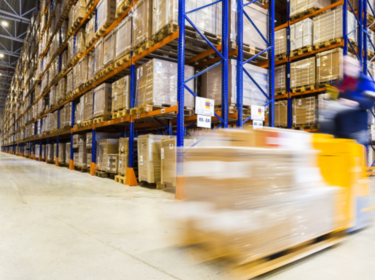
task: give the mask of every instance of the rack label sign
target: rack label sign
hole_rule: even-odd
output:
[[[255,120],[253,122],[253,128],[256,129],[262,129],[263,127],[263,121]]]
[[[195,113],[198,115],[210,116],[214,116],[214,100],[205,98],[197,97],[195,99]]]
[[[255,120],[264,121],[265,119],[265,115],[264,108],[263,106],[251,105],[251,118],[254,122]]]
[[[197,127],[207,128],[211,128],[211,116],[198,115],[197,118]]]

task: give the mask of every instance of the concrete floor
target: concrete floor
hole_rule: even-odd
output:
[[[84,280],[141,279],[229,279],[229,273],[221,266],[210,264],[201,264],[198,257],[190,252],[175,247],[176,236],[183,230],[170,221],[168,207],[176,203],[173,194],[158,190],[141,187],[126,187],[111,180],[94,177],[78,172],[6,154],[0,152],[0,280],[50,279]],[[371,280],[375,279],[375,228],[374,226],[351,236],[342,244],[309,257],[303,260],[258,278],[277,280],[310,279],[346,279]]]

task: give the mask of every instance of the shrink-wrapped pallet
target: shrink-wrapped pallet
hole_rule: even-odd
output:
[[[176,179],[177,175],[176,166],[176,158],[177,154],[176,149],[177,149],[176,144],[176,138],[174,137],[170,139],[165,139],[161,140],[161,183],[165,184],[166,185],[175,187],[176,185]]]
[[[316,56],[316,79],[318,84],[331,82],[343,79],[343,49],[339,48],[334,49],[319,53]]]
[[[139,135],[138,138],[138,163],[139,177],[139,181],[144,181],[150,183],[156,183],[161,182],[161,139],[169,139],[169,136],[157,135]]]
[[[300,60],[296,62],[291,63],[290,67],[291,75],[291,88],[295,88],[303,86],[314,85],[315,85],[316,81],[315,61],[315,57],[311,57],[311,58]]]
[[[58,161],[60,164],[64,164],[66,160],[65,159],[65,143],[59,143],[58,146],[59,152]]]
[[[75,65],[72,70],[73,74],[73,88],[74,90],[78,88],[80,84],[80,75],[81,75],[79,67],[80,63],[78,63],[78,64]],[[81,62],[83,60],[79,61]]]
[[[291,24],[290,33],[290,45],[291,49],[289,50],[293,51],[297,49],[300,49],[307,46],[312,46],[313,44],[313,20],[309,18],[306,19],[298,22],[292,25]]]
[[[73,149],[79,148],[79,142],[85,139],[86,135],[84,134],[74,134],[73,137]]]
[[[75,161],[75,165],[82,167],[86,167],[87,161],[87,154],[86,143],[86,139],[84,138],[79,138],[78,149],[78,160],[77,164]]]
[[[284,28],[275,32],[275,55],[286,54],[287,52],[287,42],[286,37],[287,39],[286,32],[286,28]]]
[[[106,171],[107,161],[107,155],[113,154],[117,154],[118,152],[119,140],[117,139],[100,139],[99,142],[99,147],[98,166],[99,170],[104,171]]]
[[[316,120],[316,100],[314,96],[311,97],[297,98],[296,98],[292,100],[292,104],[293,124],[294,126],[309,125],[315,124]]]
[[[53,144],[46,144],[47,155],[47,159],[45,159],[49,162],[52,162],[54,158],[54,153]]]
[[[109,27],[115,20],[116,12],[116,0],[101,0],[97,5],[96,11],[97,13],[97,18],[96,22],[97,26],[97,30],[105,29]]]
[[[85,16],[87,11],[86,6],[86,1],[84,0],[79,0],[74,4],[75,5],[71,8],[74,9],[74,22],[81,22],[82,20]]]
[[[153,21],[152,14],[153,13],[152,0],[140,0],[134,5],[133,16],[133,27],[132,25],[133,40],[132,47],[135,48],[139,46],[144,43],[152,41],[152,25]]]
[[[103,38],[101,38],[97,43],[95,46],[94,59],[95,57],[95,74],[102,70],[104,66],[104,49]]]
[[[244,17],[243,35],[243,43],[247,45],[252,48],[263,50],[267,48],[267,43],[263,40],[262,36],[268,41],[268,10],[263,8],[256,5],[249,5],[244,7],[244,11],[248,15],[262,35],[261,36],[251,23],[250,23],[246,17]],[[221,19],[217,28],[218,32],[216,33],[221,37]],[[203,21],[198,16],[197,20]],[[199,3],[199,8],[201,5]]]
[[[275,91],[281,91],[286,90],[286,65],[282,65],[275,67]]]
[[[65,164],[69,165],[71,157],[71,144],[69,141],[67,144],[66,142],[65,149]]]
[[[128,54],[131,52],[132,32],[131,18],[132,17],[128,16],[120,22],[120,23],[117,27],[116,38],[115,43],[116,41],[116,59]]]
[[[153,2],[153,14],[152,35],[154,36],[164,28],[171,24],[178,25],[178,1],[174,0],[152,0]]]
[[[83,114],[83,121],[85,121],[92,120],[93,116],[93,98],[94,98],[93,94],[93,90],[91,90],[86,93],[85,94],[83,98],[84,103]]]
[[[93,117],[111,116],[112,104],[112,84],[108,84],[104,83],[94,89],[94,113]]]
[[[73,70],[72,70],[68,72],[66,76],[66,94],[68,94],[72,92],[74,84],[73,83]]]
[[[88,149],[92,149],[92,132],[88,132],[87,134],[86,132],[86,148]]]
[[[75,121],[76,124],[79,124],[85,120],[83,120],[84,116],[84,96],[82,96],[80,97],[80,101],[77,105],[76,103]]]
[[[88,47],[91,41],[94,37],[95,33],[95,17],[92,17],[88,22],[86,25],[85,30],[86,28],[86,47]]]
[[[215,100],[215,106],[221,105],[222,74],[221,65],[219,65],[202,74],[202,97],[213,99]],[[243,97],[243,106],[249,106],[253,105],[264,106],[267,102],[266,98],[264,95],[252,81],[244,74]],[[236,66],[238,61],[229,59],[228,64],[229,68],[228,73],[228,83],[229,87],[228,94],[228,101],[229,106],[233,106],[237,104],[236,98],[237,94],[236,90],[237,72]],[[244,67],[246,70],[263,90],[267,95],[268,91],[268,70],[249,64],[245,64]]]
[[[65,125],[67,126],[71,126],[71,115],[72,117],[71,113],[72,109],[71,111],[71,104],[66,104],[64,107],[66,111],[65,116],[66,117],[65,121]]]
[[[118,155],[118,174],[125,176],[126,176],[127,169],[128,165],[128,155],[127,153],[123,153]]]
[[[44,92],[48,86],[49,82],[49,71],[48,72],[47,70],[43,76],[41,84],[41,91]]]
[[[86,46],[86,43],[85,38],[86,40],[85,28],[80,28],[76,35],[75,44],[74,56],[78,55],[82,55],[85,50]]]
[[[71,36],[68,41],[67,50],[67,63],[69,64],[73,59],[75,54],[74,53],[74,36]]]
[[[309,11],[312,12],[330,5],[331,4],[331,0],[290,0],[290,17],[295,17],[301,14],[307,14]]]
[[[136,107],[147,104],[150,105],[156,105],[160,106],[165,105],[170,105],[172,106],[177,104],[177,63],[167,61],[154,58],[140,66],[137,70],[136,104]],[[188,108],[194,108],[194,96],[185,88],[185,95],[184,106]],[[185,65],[185,80],[193,76],[194,76],[194,68],[190,66]],[[194,81],[192,80],[185,84],[191,89],[194,90]]]
[[[117,29],[115,29],[113,30],[103,38],[103,45],[105,52],[104,51],[103,63],[104,67],[105,67],[113,62],[114,62],[115,58],[116,48],[116,35]]]
[[[343,16],[342,7],[338,7],[338,8],[328,11],[313,18],[313,32],[314,36],[313,44],[316,45],[335,39],[342,38],[343,36]],[[357,22],[354,15],[350,11],[347,15],[347,21],[348,39],[357,42]]]
[[[112,110],[114,111],[124,109],[129,109],[130,78],[130,76],[125,76],[118,80],[112,84]]]
[[[92,54],[88,55],[86,55],[88,60],[87,69],[87,79],[90,80],[94,78],[95,74],[95,60],[94,51]]]
[[[66,111],[65,107],[62,107],[60,111],[60,128],[65,128],[67,126],[66,123]]]
[[[106,161],[106,172],[111,173],[117,174],[118,172],[118,154],[107,154]]]
[[[64,78],[61,78],[58,84],[59,90],[59,100],[65,97],[66,91],[66,84],[67,82],[66,77],[62,77]]]
[[[279,101],[275,102],[275,126],[278,127],[288,127],[288,101],[286,100],[281,100],[283,101]]]

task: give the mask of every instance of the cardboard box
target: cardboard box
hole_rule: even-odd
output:
[[[98,166],[99,170],[103,171],[107,171],[107,155],[116,154],[118,154],[119,140],[117,139],[100,139],[99,142],[99,149],[98,162]]]
[[[275,91],[281,91],[286,89],[286,65],[282,65],[275,67]]]
[[[332,1],[328,0],[290,0],[290,16],[292,17],[300,14],[310,9],[314,9],[315,8],[317,10],[325,7],[330,5]]]
[[[95,46],[94,58],[95,60],[95,70],[94,72],[95,74],[101,71],[104,67],[104,47],[103,38],[101,38],[97,43]]]
[[[308,125],[315,124],[316,122],[316,96],[311,96],[313,97],[295,98],[292,101],[293,126],[294,125]]]
[[[133,14],[133,24],[132,28],[133,40],[132,47],[135,48],[144,43],[152,39],[152,31],[153,19],[152,15],[153,13],[152,0],[140,0],[134,5]]]
[[[97,5],[96,12],[97,10],[97,18],[96,22],[97,26],[97,30],[100,30],[101,28],[105,29],[109,27],[115,20],[116,12],[116,0],[101,0]]]
[[[174,137],[170,139],[165,139],[161,140],[161,183],[168,185],[166,186],[171,186],[175,187],[176,185],[177,173],[176,169],[177,167],[177,153],[176,138]]]
[[[117,174],[118,172],[118,154],[107,154],[106,170],[108,173],[112,173]]]
[[[83,98],[84,109],[83,116],[83,121],[93,120],[93,103],[94,99],[93,90],[89,90],[91,91],[86,92]]]
[[[290,67],[291,73],[291,88],[295,88],[303,86],[311,85],[315,85],[316,81],[315,64],[315,57],[311,57],[311,58],[300,60],[296,62],[291,63]]]
[[[286,28],[284,28],[275,32],[275,55],[286,54],[287,52],[287,43]]]
[[[125,109],[129,109],[130,84],[130,76],[125,76],[112,84],[112,110],[116,111],[117,110]]]
[[[108,84],[104,83],[94,89],[94,113],[93,117],[111,116],[112,106],[112,84]]]
[[[279,101],[275,102],[275,127],[284,127],[284,128],[288,127],[288,101],[286,100],[282,100],[284,101]]]
[[[116,41],[116,57],[117,59],[131,52],[132,32],[131,17],[125,17],[120,23],[117,27],[116,38],[115,43]]]
[[[110,64],[114,62],[116,53],[116,35],[117,29],[115,29],[105,36],[103,40],[104,48],[105,52],[104,53],[103,63],[105,67]]]
[[[66,152],[65,154],[66,144],[64,143],[59,143],[58,145],[59,149],[59,153],[58,162],[61,164],[63,164],[67,161],[65,160]]]
[[[343,78],[343,49],[339,48],[334,49],[319,53],[316,56],[316,70],[317,82],[318,84],[328,82],[339,80]]]

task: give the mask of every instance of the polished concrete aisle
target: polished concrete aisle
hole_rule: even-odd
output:
[[[221,267],[210,264],[200,264],[197,257],[190,252],[175,247],[175,236],[182,232],[181,228],[170,220],[170,207],[177,203],[172,193],[141,187],[126,187],[111,180],[92,177],[86,174],[6,154],[0,152],[0,280],[7,280],[45,280],[67,280],[158,279],[229,279],[228,272]],[[305,259],[295,264],[264,276],[258,279],[292,280],[297,279],[346,279],[371,280],[375,279],[375,226],[350,237],[345,243]]]

